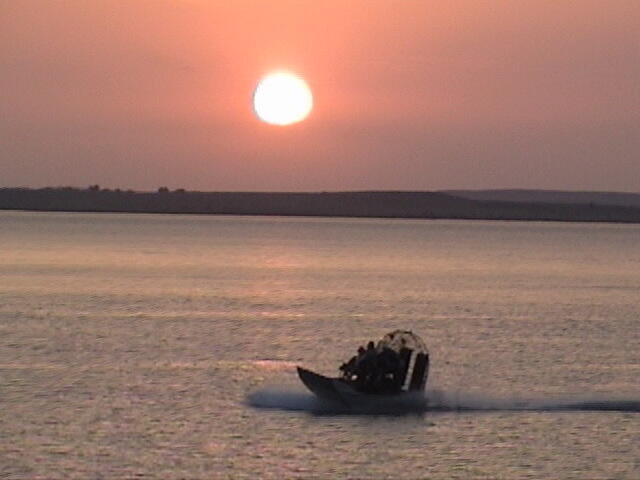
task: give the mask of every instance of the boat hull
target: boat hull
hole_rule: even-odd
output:
[[[301,367],[297,367],[298,376],[304,385],[319,398],[325,401],[351,408],[371,408],[395,406],[399,403],[404,404],[407,400],[416,398],[415,392],[411,393],[404,392],[395,394],[370,394],[357,391],[346,382],[338,378],[327,377]]]
[[[313,393],[321,399],[346,405],[348,405],[347,398],[343,392],[345,388],[353,391],[353,396],[359,393],[338,379],[324,376],[303,368],[297,366],[298,375],[303,384]],[[345,387],[341,388],[341,383]]]

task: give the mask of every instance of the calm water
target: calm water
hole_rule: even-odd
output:
[[[493,222],[374,220],[0,212],[0,478],[195,478],[580,478],[640,479],[640,226]],[[384,415],[345,414],[318,403],[298,382],[293,369],[298,363],[329,375],[363,343],[396,328],[412,329],[429,344],[433,361],[428,395],[442,410]]]

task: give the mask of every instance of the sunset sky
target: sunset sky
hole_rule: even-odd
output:
[[[0,186],[100,186],[154,190],[159,187],[233,191],[429,190],[455,188],[541,188],[550,189],[640,191],[640,0],[456,0],[450,1],[388,0],[0,0]],[[259,122],[251,108],[252,93],[260,76],[277,69],[289,69],[304,78],[314,93],[314,108],[307,120],[285,127]]]

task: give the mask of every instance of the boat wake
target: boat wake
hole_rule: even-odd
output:
[[[535,411],[541,412],[548,411],[612,411],[640,413],[640,399],[611,395],[596,394],[592,395],[584,394],[577,396],[571,396],[533,399],[514,396],[506,398],[502,398],[488,395],[464,393],[458,392],[454,394],[436,390],[426,392],[426,410],[431,411]]]
[[[549,399],[500,398],[488,395],[457,392],[453,393],[432,389],[423,394],[409,394],[398,397],[381,398],[365,405],[347,407],[320,399],[307,392],[284,387],[273,387],[256,391],[247,396],[246,403],[255,409],[272,409],[284,411],[298,411],[318,415],[340,415],[344,414],[367,415],[396,415],[465,412],[538,412],[579,411],[640,413],[640,399],[625,397],[599,395],[586,395]]]

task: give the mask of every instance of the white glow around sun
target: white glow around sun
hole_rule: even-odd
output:
[[[312,110],[313,104],[313,98],[310,88],[303,79],[291,73],[281,71],[272,73],[265,76],[259,81],[253,95],[253,106],[255,113],[260,120],[273,125],[287,125],[298,122],[306,118]]]

